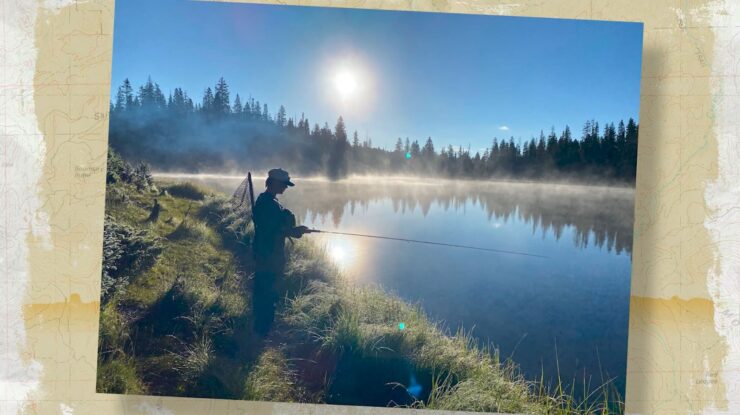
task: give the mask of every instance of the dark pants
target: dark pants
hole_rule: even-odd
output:
[[[268,334],[273,324],[276,304],[278,299],[278,295],[276,289],[276,281],[280,278],[282,278],[283,268],[282,264],[271,261],[257,261],[253,288],[252,303],[252,307],[254,323],[254,329],[256,333],[263,337]]]

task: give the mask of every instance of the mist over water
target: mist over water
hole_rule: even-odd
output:
[[[547,259],[437,246],[336,235],[312,234],[304,236],[325,247],[329,255],[356,284],[377,284],[411,302],[418,302],[433,319],[440,321],[453,332],[460,327],[471,331],[482,342],[489,341],[500,349],[502,357],[512,356],[528,378],[538,378],[543,369],[547,378],[553,379],[559,370],[563,380],[590,378],[595,387],[605,378],[615,377],[623,395],[626,364],[634,195],[633,189],[552,184],[427,180],[415,178],[357,177],[334,182],[321,179],[295,179],[296,185],[278,199],[296,214],[301,224],[324,230],[379,235],[547,255]],[[244,177],[204,176],[177,177],[231,194]],[[255,178],[255,197],[264,189],[264,178]]]

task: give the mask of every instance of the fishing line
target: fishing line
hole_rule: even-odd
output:
[[[342,235],[362,237],[387,240],[391,240],[424,244],[442,246],[461,248],[506,254],[534,257],[547,259],[549,257],[542,255],[523,252],[496,249],[454,244],[428,241],[409,239],[383,236],[363,234],[342,232],[320,230],[316,229],[309,229],[307,233],[320,233]]]

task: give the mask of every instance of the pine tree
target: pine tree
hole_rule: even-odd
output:
[[[154,86],[153,97],[154,109],[160,111],[166,110],[167,106],[166,98],[161,90],[159,85],[155,83]]]
[[[252,117],[257,120],[262,120],[263,118],[260,103],[259,101],[255,101],[252,112]]]
[[[187,93],[183,93],[183,99],[185,103],[185,109],[187,113],[193,113],[195,109],[193,101],[190,97],[188,97]]]
[[[613,174],[614,168],[617,162],[616,158],[618,153],[617,146],[616,128],[613,123],[606,123],[604,130],[604,134],[602,146],[602,154],[600,158],[600,162],[607,170],[612,170],[609,174]]]
[[[125,108],[125,94],[123,90],[123,85],[118,88],[116,96],[116,102],[114,107],[113,105],[114,111],[123,111]]]
[[[435,152],[433,142],[430,136],[428,138],[422,150],[422,155],[425,159],[430,160],[434,159]]]
[[[132,110],[134,105],[133,90],[131,86],[130,82],[127,77],[123,82],[123,83],[118,89],[115,107],[116,111],[128,110]]]
[[[328,176],[333,179],[341,178],[347,175],[347,156],[349,145],[347,138],[346,128],[342,117],[340,116],[335,127],[334,134],[334,139],[331,146],[327,169]]]
[[[245,112],[248,119],[254,119],[259,118],[256,116],[256,112],[259,107],[258,106],[255,102],[254,98],[250,97],[248,102],[245,106]]]
[[[624,120],[620,120],[617,131],[617,140],[620,144],[626,141],[626,134],[625,125],[623,121]]]
[[[535,163],[537,151],[537,146],[536,142],[534,138],[531,138],[529,142],[526,146],[526,154],[525,158],[530,165]]]
[[[536,153],[537,173],[540,177],[544,170],[545,165],[547,162],[547,158],[546,141],[543,130],[541,130],[539,138],[537,145]]]
[[[172,96],[172,102],[169,109],[171,113],[177,116],[181,115],[187,112],[187,106],[186,97],[183,92],[181,88],[175,88],[174,92]]]
[[[632,118],[630,118],[627,124],[625,133],[626,139],[626,146],[625,155],[626,161],[625,163],[626,167],[625,172],[623,177],[634,184],[636,172],[637,153],[638,143],[638,126]]]
[[[222,76],[217,83],[213,99],[213,104],[212,108],[214,114],[221,116],[231,113],[230,103],[229,90],[227,83]]]
[[[125,100],[126,110],[133,110],[135,107],[135,101],[133,93],[133,89],[128,79],[124,79],[124,86]]]
[[[410,147],[410,152],[412,156],[412,159],[416,159],[420,156],[421,152],[420,146],[417,140],[414,140]]]
[[[310,124],[308,119],[306,118],[304,118],[304,114],[302,113],[301,117],[303,125],[302,126],[302,131],[305,136],[309,136],[310,134]]]
[[[156,108],[155,86],[151,79],[151,76],[149,76],[147,81],[144,85],[140,86],[137,97],[138,105],[140,108],[146,112],[150,112]]]
[[[342,117],[340,116],[335,127],[335,139],[340,142],[347,142],[347,137],[346,128]]]
[[[214,96],[212,91],[210,87],[207,87],[204,93],[201,106],[201,111],[208,115],[214,113]]]
[[[281,127],[285,127],[286,125],[286,111],[283,105],[281,105],[276,116],[276,117],[275,121],[277,126]]]
[[[235,99],[233,108],[233,112],[238,115],[241,115],[244,109],[241,102],[239,94],[237,92]]]

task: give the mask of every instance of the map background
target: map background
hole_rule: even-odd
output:
[[[293,2],[265,1],[272,3],[645,22],[640,112],[640,127],[627,385],[627,413],[740,413],[740,292],[737,218],[733,206],[740,194],[732,180],[738,177],[737,121],[738,79],[738,14],[733,2],[661,0],[561,1],[327,1],[314,0]],[[3,55],[0,112],[3,209],[0,220],[3,279],[0,294],[0,413],[108,413],[181,414],[224,413],[379,414],[400,412],[387,409],[95,394],[95,382],[106,155],[114,1],[32,0],[2,0],[0,47]]]

